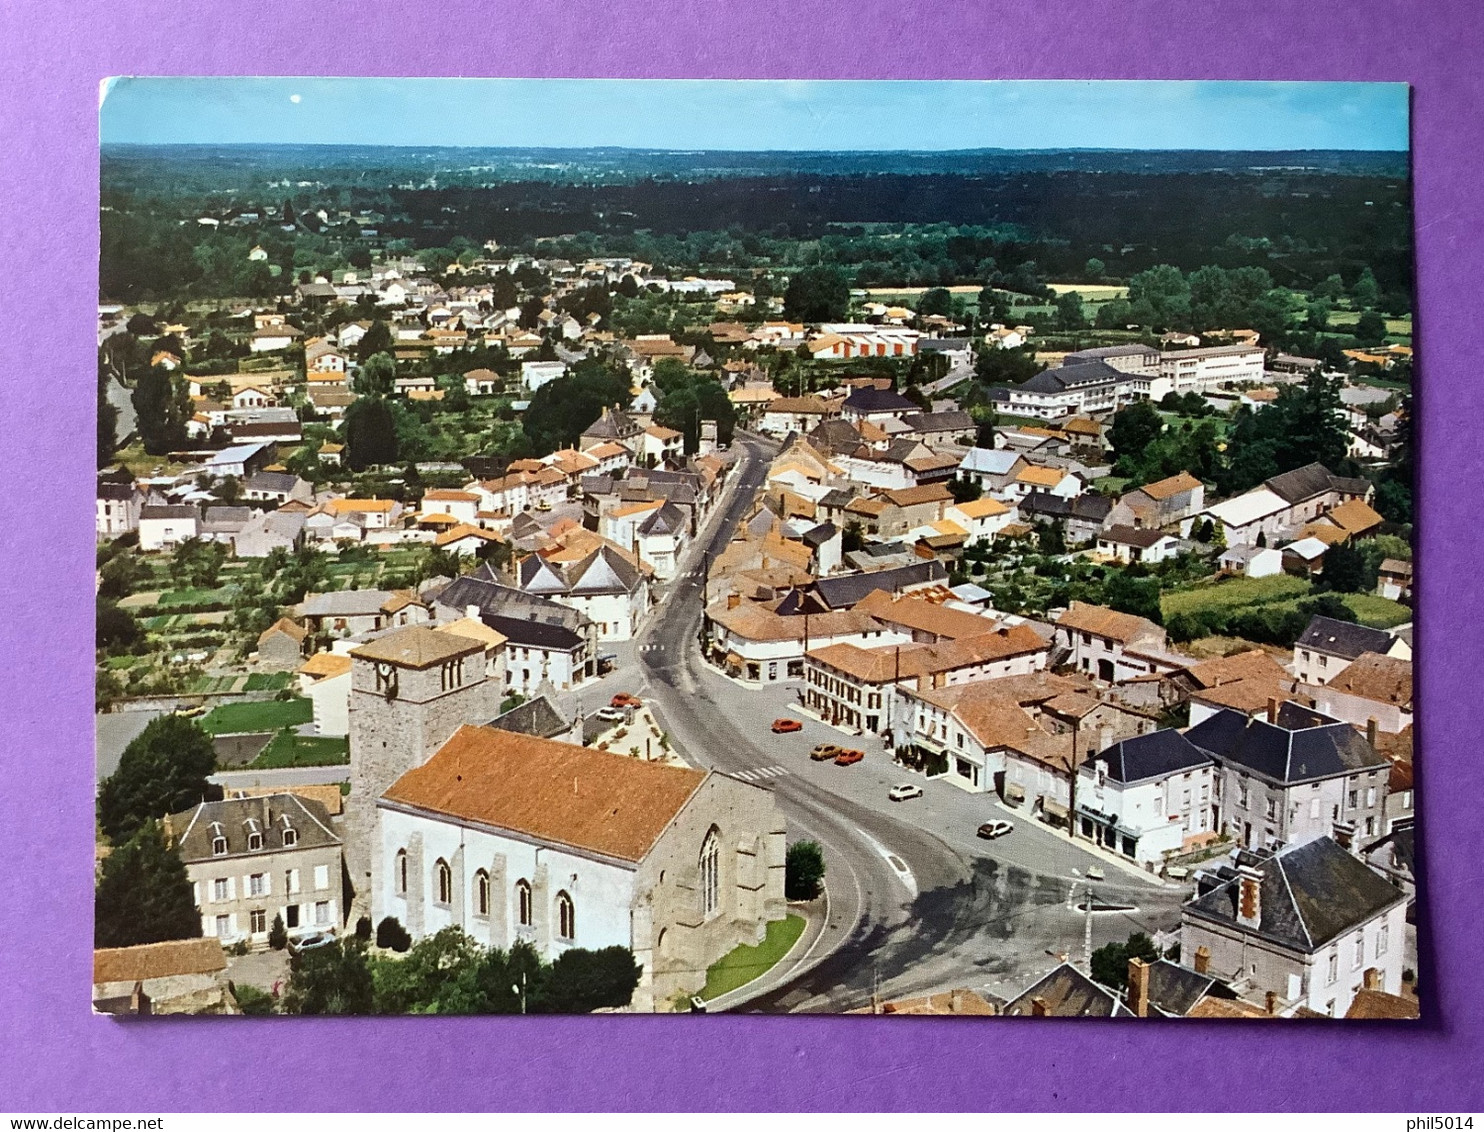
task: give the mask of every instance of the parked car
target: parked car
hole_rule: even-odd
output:
[[[984,839],[992,840],[1011,833],[1014,827],[1010,821],[1004,820],[994,820],[980,825],[977,830],[977,836]]]
[[[787,718],[780,718],[774,720],[771,726],[772,732],[776,734],[793,733],[802,730],[802,725],[799,721]]]
[[[810,753],[811,760],[818,761],[833,760],[845,750],[834,744],[825,743],[815,746]]]
[[[891,789],[888,793],[888,800],[898,802],[923,797],[922,788],[913,784],[901,784]]]
[[[296,952],[302,952],[332,945],[335,941],[334,935],[327,932],[313,931],[290,941],[292,949]]]
[[[864,759],[864,752],[858,749],[849,749],[841,752],[834,760],[836,765],[843,766],[852,765],[861,761]]]
[[[610,706],[614,708],[637,708],[642,706],[642,700],[626,692],[621,692],[611,697]]]
[[[598,710],[595,714],[597,718],[606,722],[624,722],[627,718],[626,714],[623,710],[616,708],[608,707]]]

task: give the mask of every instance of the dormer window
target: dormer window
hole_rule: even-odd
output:
[[[297,844],[297,830],[290,827],[283,830],[282,837],[282,842],[285,847],[291,847]]]
[[[227,851],[227,842],[224,837],[218,836],[212,839],[212,852],[213,856],[219,856],[226,855]]]
[[[252,832],[248,834],[247,843],[249,851],[254,851],[261,850],[262,846],[262,835],[258,832]]]

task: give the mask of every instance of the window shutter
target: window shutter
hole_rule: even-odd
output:
[[[227,877],[227,900],[233,900],[236,898],[235,885],[235,877]]]
[[[263,875],[263,895],[272,895],[272,872],[265,872]]]

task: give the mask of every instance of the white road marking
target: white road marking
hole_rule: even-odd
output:
[[[890,851],[880,842],[868,833],[861,829],[860,834],[878,853],[888,864],[907,889],[913,899],[918,895],[918,888],[913,872],[900,857]]]

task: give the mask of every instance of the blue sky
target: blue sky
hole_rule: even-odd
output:
[[[281,143],[662,148],[744,150],[938,150],[976,148],[1254,149],[1407,149],[1409,92],[1405,84],[1121,81],[812,81],[298,78],[130,78],[106,81],[99,115],[104,143]]]

